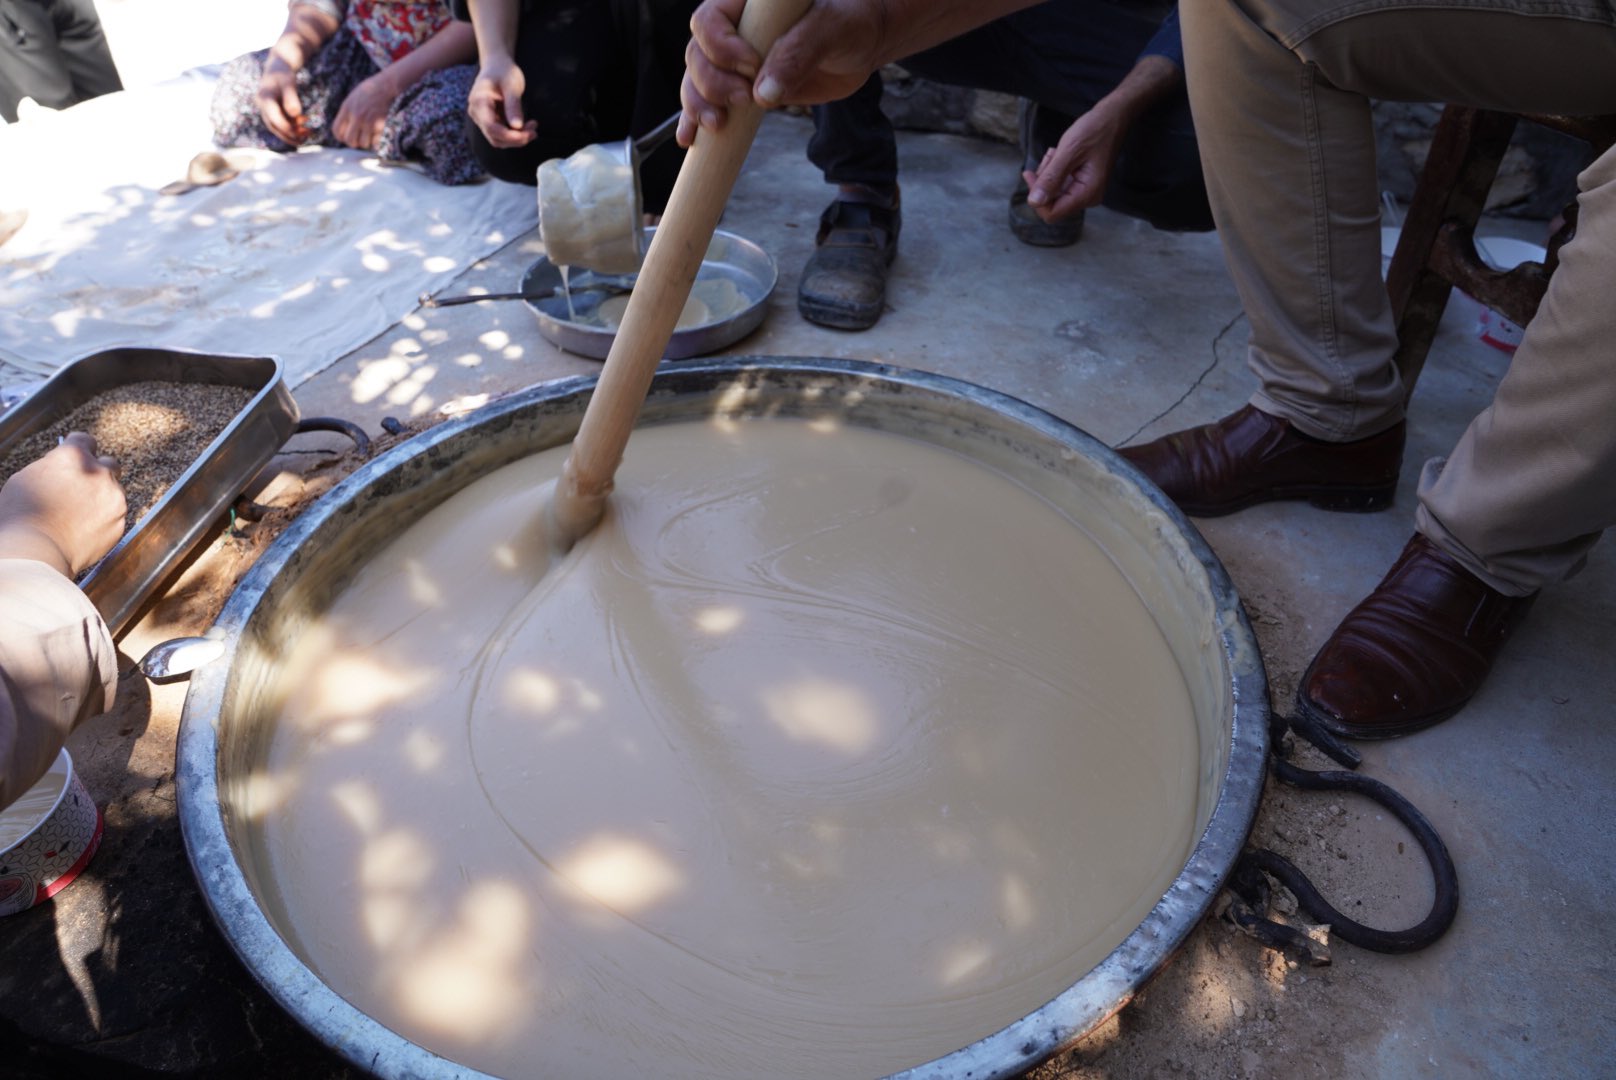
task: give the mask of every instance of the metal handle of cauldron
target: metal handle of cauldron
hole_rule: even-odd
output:
[[[1330,963],[1328,948],[1296,928],[1267,917],[1270,893],[1266,878],[1271,876],[1295,896],[1298,908],[1346,942],[1374,952],[1403,953],[1424,949],[1444,935],[1457,914],[1458,892],[1456,868],[1448,849],[1427,818],[1403,796],[1382,782],[1359,773],[1343,770],[1316,771],[1301,768],[1284,759],[1284,736],[1289,730],[1351,770],[1361,762],[1361,756],[1305,717],[1287,717],[1271,712],[1271,769],[1275,778],[1305,790],[1345,791],[1362,795],[1384,808],[1407,827],[1422,850],[1433,875],[1436,893],[1427,917],[1406,929],[1382,930],[1357,922],[1336,909],[1296,865],[1270,849],[1247,848],[1237,860],[1227,886],[1233,897],[1224,915],[1241,929],[1274,949],[1295,954],[1316,966]]]
[[[188,676],[203,665],[216,659],[226,651],[222,632],[214,628],[199,636],[189,636],[165,640],[150,648],[134,666],[150,681],[160,683],[174,681]],[[350,421],[335,417],[320,416],[301,418],[294,434],[318,431],[334,432],[349,437],[362,457],[369,457],[371,441],[362,428]],[[232,529],[236,518],[255,521],[269,510],[242,495],[231,509]]]

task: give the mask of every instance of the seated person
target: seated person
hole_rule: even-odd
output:
[[[0,488],[0,809],[17,799],[45,774],[72,728],[111,705],[117,681],[116,652],[108,628],[73,579],[107,553],[122,536],[126,508],[115,459],[97,456],[94,438],[74,432],[55,449],[12,475]]]
[[[463,114],[474,74],[475,45],[470,28],[453,20],[446,0],[292,0],[285,29],[271,48],[236,58],[222,72],[212,103],[212,119],[218,146],[261,147],[286,152],[304,144],[372,150],[385,162],[417,162],[431,178],[445,184],[466,184],[484,177],[465,139]]]
[[[513,182],[535,185],[538,166],[546,160],[567,157],[587,145],[642,136],[679,111],[688,22],[697,0],[456,0],[456,14],[474,24],[481,65],[467,108],[473,153],[490,175]],[[683,160],[673,146],[647,156],[640,171],[645,208],[649,213],[661,213]]]
[[[61,109],[123,88],[92,0],[0,0],[0,117],[7,123],[18,122],[18,105],[26,97],[50,109]]]
[[[1183,77],[1177,10],[1161,19],[1161,6],[1143,7],[1140,0],[1050,0],[900,61],[908,71],[939,82],[1016,94],[1030,101],[1021,112],[1021,142],[1028,179],[1044,168],[1061,189],[1043,218],[1028,204],[1029,188],[1025,178],[1010,197],[1010,227],[1019,240],[1038,246],[1067,246],[1079,239],[1084,208],[1100,203],[1168,230],[1206,230],[1212,227]],[[878,72],[850,97],[814,108],[815,130],[807,154],[839,192],[822,218],[816,249],[799,282],[798,305],[805,319],[825,326],[854,330],[873,326],[883,311],[887,268],[895,255],[900,225],[897,146],[892,125],[881,109],[882,83]]]

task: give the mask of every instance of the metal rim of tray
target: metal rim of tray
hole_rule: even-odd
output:
[[[199,543],[222,514],[297,429],[301,413],[284,380],[284,368],[278,357],[218,354],[172,347],[114,346],[64,364],[31,395],[0,416],[0,436],[23,437],[56,421],[56,398],[69,400],[61,415],[99,393],[148,380],[235,386],[252,392],[248,401],[161,496],[83,577],[80,584],[115,636],[123,633],[155,590]]]
[[[972,1044],[897,1075],[905,1080],[985,1080],[1018,1076],[1066,1048],[1124,1006],[1176,951],[1208,912],[1248,837],[1261,795],[1268,749],[1268,687],[1257,644],[1230,577],[1207,543],[1182,512],[1120,455],[1080,429],[1016,398],[950,377],[882,364],[825,358],[746,356],[660,367],[652,392],[779,369],[797,373],[878,380],[895,389],[943,396],[988,408],[1070,450],[1104,463],[1110,477],[1152,505],[1206,576],[1232,703],[1227,760],[1210,817],[1180,871],[1151,911],[1108,956],[1062,993],[1035,1011]],[[225,655],[194,673],[182,717],[176,757],[178,808],[187,854],[207,904],[237,955],[269,993],[309,1031],[352,1063],[382,1077],[485,1077],[395,1033],[336,993],[298,956],[269,921],[238,862],[219,788],[219,717],[231,696],[236,646],[280,572],[297,562],[303,542],[348,513],[355,497],[388,485],[388,474],[409,462],[433,467],[435,447],[486,426],[495,431],[521,411],[583,396],[593,390],[594,377],[576,377],[538,385],[447,422],[373,459],[308,509],[275,541],[234,590],[215,626],[229,644]]]
[[[710,354],[742,340],[760,326],[778,280],[778,265],[765,249],[740,235],[720,229],[715,231],[698,278],[711,274],[731,278],[751,301],[745,309],[720,320],[673,331],[663,359],[678,360]],[[537,318],[541,335],[560,349],[594,359],[605,359],[615,337],[615,330],[572,321],[565,317],[566,306],[563,298],[523,301]],[[517,285],[519,293],[544,292],[561,285],[560,273],[546,256],[542,256],[526,269]],[[648,241],[656,232],[654,225],[644,230]]]

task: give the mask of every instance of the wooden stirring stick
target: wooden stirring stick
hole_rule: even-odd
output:
[[[629,437],[661,357],[666,350],[720,218],[765,112],[750,100],[743,106],[729,106],[727,121],[719,132],[700,129],[683,163],[662,218],[659,223],[550,504],[550,538],[553,549],[564,552],[598,523]],[[761,54],[807,10],[809,0],[748,0],[738,31]]]

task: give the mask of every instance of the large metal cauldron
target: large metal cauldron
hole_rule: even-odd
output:
[[[911,1077],[987,1078],[1015,1075],[1048,1058],[1114,1013],[1159,969],[1206,913],[1248,835],[1260,792],[1267,747],[1267,687],[1255,641],[1225,571],[1186,519],[1117,455],[1078,429],[1009,397],[940,376],[854,361],[736,358],[666,367],[658,374],[640,422],[646,425],[726,414],[826,417],[939,444],[993,467],[1081,519],[1148,604],[1184,674],[1196,711],[1201,750],[1195,845],[1186,864],[1143,922],[1097,966],[1052,1001],[994,1034],[910,1072]],[[574,379],[538,386],[440,426],[370,462],[298,519],[243,580],[219,617],[228,652],[194,674],[184,712],[178,750],[179,810],[189,857],[214,916],[247,966],[283,1007],[324,1042],[364,1069],[390,1077],[466,1076],[471,1073],[392,1032],[336,994],[295,953],[275,925],[243,812],[254,770],[260,768],[274,714],[268,705],[281,657],[367,558],[414,519],[473,480],[532,452],[571,441],[594,380]]]

